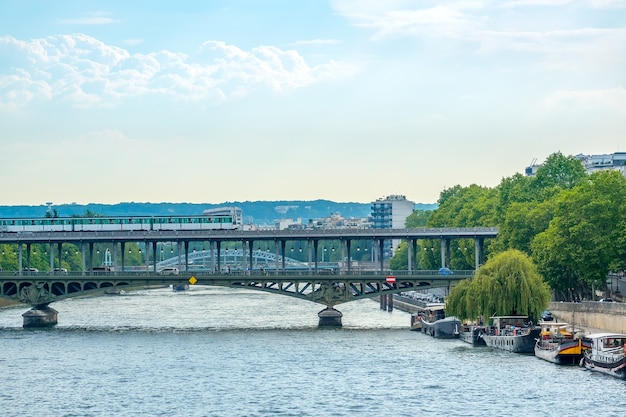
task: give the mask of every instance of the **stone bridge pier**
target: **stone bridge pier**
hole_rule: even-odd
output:
[[[318,313],[319,321],[319,327],[342,327],[342,313],[331,306],[329,306],[322,310]]]
[[[43,305],[38,305],[33,307],[22,315],[23,319],[23,327],[28,328],[47,327],[56,325],[58,322],[58,312],[47,304]]]

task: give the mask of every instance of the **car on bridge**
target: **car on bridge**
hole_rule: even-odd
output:
[[[453,275],[454,273],[453,271],[448,268],[444,267],[443,267],[438,270],[439,275]]]
[[[161,275],[179,275],[179,271],[178,268],[174,267],[165,267],[167,268],[163,268],[159,273]]]

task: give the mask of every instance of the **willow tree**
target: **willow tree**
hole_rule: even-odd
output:
[[[475,277],[467,284],[459,284],[453,289],[448,297],[446,307],[446,314],[455,315],[461,319],[473,320],[481,316],[486,319],[494,315],[525,315],[536,321],[548,304],[551,296],[549,287],[544,281],[530,258],[519,250],[508,250],[495,256],[478,270]]]

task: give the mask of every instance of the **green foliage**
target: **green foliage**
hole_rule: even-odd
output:
[[[581,161],[573,157],[566,157],[560,153],[554,153],[548,157],[544,164],[538,169],[532,184],[532,189],[536,192],[537,198],[546,199],[559,192],[564,189],[569,189],[581,183],[587,176]]]
[[[517,250],[509,250],[496,255],[477,271],[476,275],[471,281],[467,280],[460,283],[452,289],[446,303],[446,315],[454,315],[463,320],[473,320],[482,316],[485,320],[494,315],[526,315],[533,320],[537,320],[548,304],[551,296],[549,286],[543,281],[531,259],[525,254]]]
[[[495,225],[495,216],[498,200],[498,195],[496,190],[474,184],[467,187],[455,186],[442,192],[438,202],[440,207],[429,216],[427,227],[478,227]],[[452,241],[448,252],[449,258],[447,264],[454,269],[474,269],[474,242],[470,239]],[[419,264],[422,269],[438,269],[441,265],[441,245],[430,241],[423,241],[420,246],[419,257]]]
[[[590,295],[592,287],[601,288],[605,286],[605,278],[608,272],[623,270],[626,266],[626,225],[624,177],[616,172],[602,172],[588,176],[578,158],[564,156],[558,152],[549,156],[533,178],[518,174],[504,179],[493,189],[472,185],[468,187],[454,186],[441,192],[437,208],[428,219],[428,227],[463,227],[498,226],[499,237],[485,242],[484,255],[488,257],[514,248],[532,256],[546,281],[563,299],[576,293],[581,296]],[[474,269],[474,243],[472,239],[449,241],[446,264],[454,269]],[[441,246],[439,242],[425,241],[420,245],[419,266],[424,269],[435,269],[441,266]]]
[[[432,210],[415,210],[412,214],[408,216],[405,222],[405,228],[415,228],[424,227],[427,225],[428,221],[433,212]]]
[[[541,271],[553,288],[570,293],[569,288],[573,288],[576,293],[588,293],[591,287],[604,288],[606,277],[609,272],[624,269],[626,265],[625,257],[626,249],[626,178],[616,171],[601,171],[590,176],[588,180],[576,187],[561,194],[555,201],[554,217],[546,230],[538,234],[532,245],[533,255],[537,260]]]

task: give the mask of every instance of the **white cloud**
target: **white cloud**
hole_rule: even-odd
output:
[[[128,39],[124,40],[124,43],[132,46],[141,44],[145,41],[142,39],[134,38],[136,39]]]
[[[341,0],[333,3],[335,8],[358,27],[369,29],[373,32],[372,38],[376,40],[392,37],[417,36],[453,38],[462,38],[468,33],[474,32],[482,27],[483,16],[470,13],[468,11],[479,10],[482,2],[462,1],[445,4],[436,4],[432,6],[424,6],[424,2],[410,1],[380,2],[376,4],[351,0]]]
[[[626,90],[623,86],[611,89],[583,90],[557,91],[544,99],[544,107],[550,110],[557,110],[565,107],[570,108],[574,107],[582,109],[597,109],[612,110],[626,115]]]
[[[0,105],[5,109],[24,105],[35,98],[56,99],[68,102],[75,106],[86,107],[111,105],[124,98],[150,93],[165,94],[179,100],[222,100],[232,95],[245,95],[259,88],[265,87],[278,92],[302,87],[325,80],[347,77],[354,73],[355,69],[344,63],[329,61],[320,65],[311,65],[295,50],[284,50],[270,46],[262,46],[246,51],[223,42],[209,41],[202,45],[196,57],[165,50],[146,54],[131,54],[128,50],[107,44],[84,34],[70,35],[60,35],[26,41],[19,40],[9,36],[0,37],[0,58],[5,57],[12,64],[10,70],[0,74]]]
[[[530,63],[535,70],[580,72],[591,71],[599,75],[608,73],[617,74],[626,70],[623,58],[626,54],[626,27],[603,23],[602,15],[610,22],[616,12],[599,11],[600,15],[589,19],[585,18],[591,8],[618,8],[626,5],[626,0],[560,0],[470,1],[430,2],[426,1],[364,2],[363,8],[358,0],[336,0],[332,6],[355,26],[371,31],[373,40],[390,42],[395,38],[414,38],[421,42],[437,41],[441,51],[461,51],[464,55],[473,48],[474,54],[500,56],[510,53],[503,62],[514,56],[515,65]],[[543,18],[538,13],[542,6],[551,14]],[[560,15],[578,16],[578,19],[560,19]],[[527,11],[524,6],[534,6],[533,12]],[[517,8],[513,13],[509,10],[513,7]],[[442,47],[444,41],[447,47]]]
[[[291,44],[292,46],[307,45],[332,45],[341,43],[341,41],[333,39],[314,39],[310,40],[302,40],[294,42]]]
[[[111,24],[117,22],[113,18],[109,17],[109,14],[105,12],[93,12],[89,13],[77,18],[72,18],[64,19],[60,21],[61,24],[72,25],[96,25]]]

